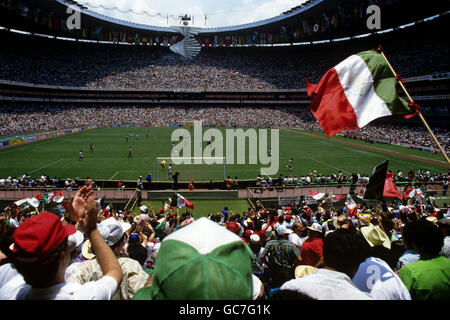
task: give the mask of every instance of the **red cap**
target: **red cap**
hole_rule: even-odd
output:
[[[245,230],[244,234],[246,235],[244,236],[250,237],[253,233],[253,231],[249,229],[247,229],[248,230]]]
[[[285,216],[285,219],[290,221],[292,218],[292,216],[288,214]]]
[[[76,232],[76,228],[72,225],[63,225],[59,217],[53,213],[47,212],[43,212],[31,218],[20,224],[13,234],[14,244],[14,253],[18,254],[27,253],[32,257],[26,258],[26,262],[32,262],[45,259],[45,258],[49,257],[68,236]]]
[[[227,229],[235,233],[239,232],[240,229],[237,223],[233,221],[234,222],[229,222],[226,227],[226,229]]]

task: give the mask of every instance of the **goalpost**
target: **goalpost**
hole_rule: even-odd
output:
[[[169,165],[172,165],[172,175],[179,171],[180,175],[180,181],[202,181],[217,180],[222,178],[222,171],[223,173],[223,180],[225,180],[227,176],[226,157],[156,157],[156,181],[173,181],[169,175]]]

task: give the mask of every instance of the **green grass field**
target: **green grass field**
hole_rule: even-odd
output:
[[[229,211],[238,214],[242,215],[250,206],[247,200],[192,200],[195,206],[195,210],[189,210],[194,216],[197,219],[201,217],[207,217],[210,213],[215,214],[221,211],[224,207],[228,207]],[[153,209],[157,211],[161,206],[161,201],[143,201],[142,203]],[[186,209],[181,207],[180,214],[184,213]],[[136,214],[139,214],[139,210],[136,206],[135,211]]]
[[[19,176],[27,173],[36,178],[44,173],[63,179],[77,177],[81,179],[88,177],[100,180],[128,180],[135,181],[140,174],[144,178],[150,171],[156,181],[156,157],[169,157],[171,150],[171,133],[176,128],[102,128],[12,147],[0,151],[0,177]],[[389,169],[395,171],[400,169],[405,173],[410,170],[425,169],[431,172],[444,172],[448,170],[443,161],[441,166],[382,153],[336,143],[334,139],[322,140],[280,130],[280,144],[279,173],[286,175],[296,174],[302,176],[312,169],[324,174],[341,171],[345,174],[357,173],[370,175],[374,166],[385,160],[389,160]],[[179,181],[197,181],[222,180],[224,175],[224,165],[204,165],[190,165],[174,166],[174,171],[180,171]],[[226,175],[237,176],[240,180],[253,179],[259,174],[261,164],[226,164]],[[400,147],[375,144],[370,146],[437,160],[441,160],[438,155]],[[167,172],[159,170],[159,181],[167,181]],[[287,170],[286,165],[291,156],[294,160],[293,171]],[[133,158],[127,158],[129,146],[133,148]],[[79,161],[79,151],[84,150],[84,160]],[[89,152],[90,143],[94,144],[94,153]],[[365,144],[364,142],[351,140],[352,143]],[[245,157],[248,159],[248,145]],[[131,134],[128,141],[124,138]],[[225,128],[219,128],[223,133]],[[135,139],[137,133],[140,139]],[[149,139],[145,137],[149,132]]]

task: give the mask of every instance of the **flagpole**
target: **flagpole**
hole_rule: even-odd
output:
[[[445,159],[448,165],[449,164],[450,166],[450,161],[446,153],[439,142],[434,134],[423,116],[420,111],[421,110],[416,110],[419,117],[422,121],[436,144],[440,150]],[[391,70],[396,77],[397,75],[392,66],[382,50],[381,46],[379,46],[378,50],[386,61]],[[403,90],[407,96],[410,102],[415,104],[415,103],[400,79],[398,82]]]

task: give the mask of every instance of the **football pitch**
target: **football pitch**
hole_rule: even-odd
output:
[[[35,178],[44,174],[62,179],[77,177],[83,179],[89,177],[98,180],[113,180],[136,181],[139,176],[146,177],[148,173],[152,173],[153,181],[169,181],[166,168],[162,169],[157,162],[157,157],[170,157],[172,148],[171,133],[178,128],[143,127],[139,128],[131,127],[127,128],[105,128],[89,130],[65,136],[60,136],[45,140],[17,146],[0,150],[0,178],[19,177],[26,173]],[[385,160],[389,160],[389,169],[395,172],[400,169],[405,175],[411,169],[415,171],[419,169],[427,170],[432,173],[447,172],[448,168],[441,155],[395,146],[380,144],[370,144],[359,141],[346,141],[341,136],[328,139],[316,134],[312,136],[305,132],[293,129],[279,129],[279,169],[277,174],[302,176],[314,170],[322,174],[336,173],[340,170],[345,176],[354,173],[370,176],[373,168]],[[260,172],[260,167],[269,167],[260,163],[248,164],[249,149],[247,138],[245,149],[245,160],[247,164],[236,164],[237,145],[235,142],[235,164],[213,164],[173,165],[173,172],[179,172],[179,181],[221,181],[226,176],[236,177],[240,180],[255,179]],[[293,158],[293,167],[290,171],[286,166],[290,158]],[[83,160],[78,159],[81,150],[84,154]],[[218,128],[225,137],[225,128]],[[130,146],[132,150],[132,157],[128,156]],[[270,149],[270,133],[268,133],[268,144]],[[94,151],[90,152],[91,143],[94,147]],[[194,156],[193,146],[191,155]],[[223,156],[225,156],[225,142]],[[432,164],[428,160],[435,160]],[[205,141],[202,148],[206,147]]]

